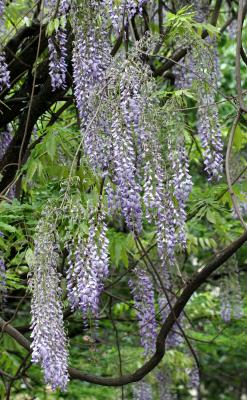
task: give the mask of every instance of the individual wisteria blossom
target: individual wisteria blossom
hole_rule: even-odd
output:
[[[68,298],[73,309],[77,308],[81,310],[85,321],[90,316],[97,316],[99,308],[99,299],[103,289],[105,279],[108,275],[109,262],[108,249],[108,239],[106,235],[107,229],[103,214],[92,212],[89,221],[89,230],[88,237],[82,237],[79,233],[77,241],[72,242],[69,248],[67,279]]]
[[[5,58],[5,53],[2,51],[0,54],[0,93],[5,87],[9,88],[10,86],[10,74]]]
[[[226,263],[224,263],[225,268],[224,275],[221,280],[220,289],[220,313],[222,318],[224,322],[229,322],[232,318],[236,319],[240,319],[243,315],[243,307],[241,291],[238,274],[238,266],[236,256],[233,255]]]
[[[135,278],[129,280],[129,285],[133,297],[138,319],[139,328],[140,332],[141,344],[144,349],[144,354],[147,355],[154,352],[155,348],[156,336],[156,331],[157,327],[155,315],[154,293],[154,289],[151,280],[145,271],[138,269],[134,269]]]
[[[151,385],[143,381],[136,383],[133,388],[133,400],[152,400],[152,389]]]
[[[51,386],[54,391],[57,387],[65,391],[68,381],[68,360],[67,341],[64,329],[60,282],[60,276],[57,270],[59,256],[58,251],[58,247],[55,241],[56,233],[55,227],[52,221],[52,214],[46,209],[37,226],[34,241],[35,249],[29,281],[29,285],[32,292],[31,310],[32,320],[31,324],[32,330],[31,336],[33,340],[31,345],[32,351],[32,362],[41,364],[44,374],[45,382]]]

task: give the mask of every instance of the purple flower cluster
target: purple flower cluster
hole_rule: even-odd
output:
[[[190,380],[189,385],[189,387],[198,389],[200,385],[200,376],[199,371],[197,366],[195,366],[191,371],[189,375]]]
[[[0,135],[0,161],[4,156],[6,151],[12,139],[12,136],[9,130],[10,129],[6,129],[6,131],[1,132]]]
[[[158,385],[159,397],[161,400],[173,400],[174,398],[174,397],[171,391],[171,380],[170,375],[167,371],[166,374],[162,371],[159,371],[156,375],[158,381]]]
[[[232,318],[239,319],[243,316],[243,305],[242,300],[241,289],[238,276],[238,266],[236,257],[232,256],[224,265],[226,266],[226,275],[224,275],[221,281],[220,290],[220,312],[223,322],[229,322]]]
[[[49,61],[49,73],[51,78],[51,82],[52,90],[54,91],[57,89],[62,89],[66,88],[67,58],[67,31],[62,27],[60,25],[53,35],[48,39]],[[65,17],[65,19],[70,6],[70,0],[60,0],[58,8],[57,13],[58,18]],[[57,5],[57,1],[51,0],[47,3],[50,10],[56,10]]]
[[[5,60],[5,56],[4,52],[1,52],[0,55],[0,93],[5,87],[9,88],[10,86],[10,72],[9,72],[7,64]]]
[[[73,64],[73,73],[74,89],[78,111],[81,121],[82,128],[86,129],[89,117],[93,117],[95,110],[92,109],[91,99],[100,88],[102,84],[105,75],[105,71],[109,63],[109,46],[106,34],[103,28],[96,25],[97,14],[91,25],[87,27],[87,23],[85,27],[81,26],[77,17],[74,17],[74,23],[76,26],[72,60]]]
[[[6,291],[6,269],[4,259],[2,254],[0,252],[0,303],[3,303],[5,299]]]
[[[173,326],[173,328],[168,335],[166,341],[166,345],[168,349],[177,347],[178,346],[183,342],[183,338],[181,334],[180,335],[180,330],[176,322]],[[167,318],[171,311],[170,307],[164,294],[164,293],[160,292],[158,299],[159,308],[162,322],[163,323],[165,322]],[[180,315],[179,319],[178,317],[178,322],[180,326],[183,324],[183,317]],[[170,301],[172,305],[175,302],[171,300]]]
[[[117,32],[119,32],[123,26],[128,24],[128,20],[132,18],[137,13],[141,15],[142,13],[142,9],[143,5],[148,1],[146,0],[121,0],[117,2],[118,1],[110,0],[104,0],[104,3],[108,11],[108,15],[114,28]]]
[[[223,157],[222,152],[223,148],[223,144],[221,136],[221,132],[219,123],[217,107],[213,104],[214,98],[209,95],[205,94],[201,99],[200,104],[198,108],[198,117],[197,128],[199,136],[201,140],[203,151],[205,170],[209,176],[209,180],[214,179],[220,179],[223,169]]]
[[[173,173],[172,181],[173,180],[174,195],[178,203],[177,211],[178,213],[178,219],[177,217],[179,233],[178,234],[178,241],[185,249],[186,245],[185,225],[186,219],[186,201],[187,201],[192,188],[192,181],[191,177],[189,173],[189,166],[188,159],[186,154],[185,147],[183,143],[178,143],[174,151],[171,146],[169,146],[170,150],[169,152],[170,156],[171,166]]]
[[[154,296],[154,292],[153,285],[148,275],[143,270],[139,269],[134,270],[135,275],[135,279],[131,279],[129,282],[129,286],[134,299],[134,303],[137,310],[138,321],[141,339],[141,343],[144,349],[145,355],[147,355],[154,352],[155,348],[156,336],[156,327],[157,329],[155,314]]]
[[[220,179],[223,169],[223,157],[222,153],[223,147],[217,107],[215,103],[215,95],[218,81],[220,78],[218,51],[216,38],[212,38],[208,37],[205,41],[196,43],[195,39],[191,38],[184,42],[188,49],[187,54],[183,60],[179,62],[179,65],[174,66],[175,82],[176,86],[180,89],[195,89],[198,99],[197,128],[201,140],[203,151],[205,169],[210,179]]]
[[[112,124],[111,134],[112,132],[113,152],[113,162],[112,162],[115,174],[114,173],[113,181],[116,186],[116,201],[120,204],[122,213],[129,229],[134,232],[140,233],[142,226],[142,219],[141,198],[140,194],[141,188],[136,179],[135,154],[134,156],[133,142],[130,134],[121,123],[122,121],[116,115]]]
[[[51,38],[50,36],[48,40],[49,60],[49,72],[51,79],[52,90],[54,91],[57,89],[66,88],[66,79],[67,65],[66,60],[67,54],[67,50],[66,46],[67,42],[67,38],[66,31],[60,27]]]
[[[5,0],[0,0],[0,18],[2,18],[4,12],[5,4]]]
[[[85,321],[89,315],[97,316],[98,312],[100,295],[103,289],[103,283],[108,274],[109,261],[108,250],[107,228],[102,215],[92,215],[89,222],[89,231],[87,239],[79,236],[76,246],[73,242],[69,250],[69,259],[68,257],[69,267],[67,273],[67,284],[68,296],[72,309],[78,308],[82,311]]]
[[[151,385],[143,381],[136,383],[134,387],[133,388],[133,400],[152,400],[152,390]]]
[[[60,277],[57,271],[58,257],[58,249],[54,241],[55,233],[55,229],[51,222],[43,216],[36,227],[34,256],[29,284],[33,294],[31,305],[32,323],[31,322],[33,343],[31,344],[32,352],[32,362],[41,364],[44,374],[45,382],[51,386],[54,391],[57,387],[65,391],[69,379],[68,372],[68,360],[67,341],[64,330],[60,282]]]

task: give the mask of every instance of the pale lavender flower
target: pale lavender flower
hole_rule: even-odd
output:
[[[4,259],[2,254],[0,252],[0,299],[2,303],[4,302],[6,293],[6,269]]]
[[[2,18],[5,6],[5,0],[0,0],[0,18]]]
[[[5,87],[9,88],[10,86],[10,72],[9,72],[7,64],[5,60],[5,56],[4,52],[1,52],[0,55],[0,93]]]
[[[6,151],[10,143],[11,143],[12,137],[10,130],[7,128],[5,131],[1,132],[0,133],[0,161],[4,156]]]
[[[135,275],[135,279],[131,279],[129,282],[129,286],[134,299],[135,306],[137,310],[138,321],[141,339],[141,343],[144,349],[145,355],[153,353],[155,349],[156,335],[157,324],[156,324],[154,300],[154,292],[153,285],[149,277],[143,270],[139,269],[134,270]]]
[[[133,400],[152,400],[152,390],[151,385],[143,381],[136,383],[134,387],[133,388]]]
[[[169,333],[166,340],[166,345],[168,349],[177,347],[178,346],[183,342],[183,337],[180,332],[180,329],[177,323],[175,322],[172,329]],[[163,324],[166,320],[171,311],[170,305],[169,304],[164,294],[160,289],[160,291],[158,299],[159,308],[162,322]],[[183,324],[183,317],[181,314],[178,319],[178,322],[180,326]],[[170,301],[171,305],[175,302],[171,298]]]
[[[31,345],[32,351],[32,362],[36,363],[40,363],[44,372],[44,378],[46,383],[51,385],[53,391],[57,388],[65,390],[69,379],[68,372],[68,360],[67,341],[64,330],[60,281],[60,276],[57,270],[58,258],[57,247],[54,241],[55,233],[55,227],[48,221],[49,217],[42,216],[36,229],[34,258],[29,281],[29,285],[33,294],[31,304],[32,324],[31,322],[32,331],[31,336],[33,340]]]
[[[200,374],[197,366],[196,366],[190,371],[189,378],[190,378],[189,387],[198,389],[200,385]]]
[[[60,27],[53,36],[48,39],[49,59],[49,72],[51,79],[52,90],[54,91],[57,89],[62,89],[66,88],[66,81],[67,65],[66,60],[67,54],[67,50],[66,46],[67,42],[67,38],[65,30]]]
[[[79,308],[82,312],[85,321],[89,315],[97,316],[99,307],[99,299],[103,289],[104,281],[108,274],[109,263],[108,248],[109,241],[106,235],[107,229],[103,215],[92,215],[89,222],[89,234],[87,238],[79,236],[77,244],[72,243],[69,249],[69,255],[68,259],[69,267],[67,273],[67,286],[68,296],[72,309]]]

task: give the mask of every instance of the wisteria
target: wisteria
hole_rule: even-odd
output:
[[[67,61],[67,33],[65,28],[66,22],[66,15],[69,9],[70,5],[70,0],[63,0],[58,2],[51,0],[47,3],[52,13],[56,10],[58,18],[61,19],[59,27],[55,31],[52,36],[48,38],[49,62],[49,72],[51,79],[51,84],[53,90],[66,88]],[[63,23],[61,22],[64,17]],[[56,8],[58,3],[58,9]]]
[[[142,15],[143,5],[149,1],[147,0],[121,0],[117,2],[118,1],[110,0],[104,0],[104,2],[108,9],[109,15],[109,17],[114,28],[118,33],[124,26],[128,25],[129,21],[135,14],[139,14]]]
[[[12,135],[11,134],[10,129],[7,128],[5,131],[1,132],[0,133],[0,161],[4,156],[6,151],[12,139]]]
[[[107,230],[103,215],[92,214],[89,221],[89,230],[88,237],[84,238],[79,235],[76,245],[74,242],[69,246],[69,268],[67,272],[68,292],[68,296],[72,309],[79,308],[82,312],[85,321],[90,316],[97,316],[99,307],[99,301],[100,295],[103,289],[103,283],[108,274],[109,263],[108,250],[108,240],[106,234]]]
[[[218,114],[218,110],[215,101],[218,80],[220,75],[218,63],[217,41],[215,37],[213,38],[208,37],[206,40],[207,44],[201,43],[199,37],[197,45],[196,43],[187,39],[187,45],[188,49],[187,54],[174,69],[176,86],[180,89],[192,89],[196,90],[198,101],[197,126],[198,133],[202,144],[205,169],[210,180],[220,178],[223,171],[223,145]]]
[[[81,121],[81,125],[83,129],[87,126],[88,119],[93,117],[92,103],[91,99],[100,87],[103,81],[104,76],[110,60],[110,49],[106,30],[103,21],[101,25],[96,24],[98,16],[100,18],[100,12],[97,12],[97,9],[84,7],[81,11],[82,16],[75,11],[73,15],[74,32],[75,36],[72,61],[73,65],[73,76],[75,95],[78,110]],[[86,22],[83,26],[80,22],[81,18]]]
[[[166,342],[167,349],[174,348],[175,348],[180,345],[183,341],[183,337],[180,329],[179,326],[183,325],[183,317],[181,314],[178,319],[179,327],[177,323],[174,324],[173,328],[167,337]],[[165,295],[160,291],[158,299],[160,314],[162,322],[166,322],[165,321],[170,313],[171,312],[171,308],[169,304]],[[172,306],[173,302],[173,299],[170,299],[170,303]]]
[[[51,385],[53,391],[58,387],[65,391],[68,381],[68,360],[67,341],[64,330],[60,281],[60,276],[57,269],[59,259],[58,248],[56,244],[56,236],[55,227],[50,218],[51,216],[46,209],[47,216],[42,216],[36,229],[35,240],[35,246],[33,263],[29,280],[29,285],[33,294],[31,306],[32,322],[32,335],[33,341],[31,345],[32,351],[32,362],[36,363],[40,363],[44,372],[44,378],[46,383]]]
[[[0,54],[0,93],[5,87],[9,88],[10,86],[10,74],[5,58],[5,53],[2,51]]]
[[[152,400],[152,390],[151,385],[143,381],[137,383],[136,384],[133,388],[133,400]]]
[[[130,279],[129,284],[133,296],[137,314],[140,333],[141,343],[144,349],[146,355],[153,352],[155,348],[156,334],[156,321],[155,317],[154,296],[154,292],[153,285],[148,275],[143,270],[139,269],[135,269],[135,279]]]
[[[2,255],[0,251],[0,308],[2,308],[5,300],[6,290],[6,268],[4,260],[3,253]],[[1,237],[1,233],[0,231],[0,235]]]
[[[190,380],[189,382],[189,386],[192,388],[198,389],[200,385],[200,376],[199,371],[197,366],[194,366],[191,371],[189,375]]]
[[[66,46],[67,40],[66,33],[64,29],[60,28],[60,29],[56,31],[54,37],[50,37],[48,40],[49,58],[49,62],[51,82],[52,88],[54,90],[61,88],[65,89],[66,85],[66,78],[67,66],[66,62],[67,52]]]
[[[233,318],[238,319],[243,316],[243,308],[241,290],[238,274],[238,266],[237,261],[235,256],[233,256],[224,264],[227,268],[221,280],[220,293],[220,313],[222,318],[224,322],[229,322]]]
[[[171,377],[169,372],[168,371],[164,372],[161,369],[156,375],[158,382],[158,388],[159,396],[160,400],[173,400],[174,398],[171,388]]]
[[[0,18],[2,18],[5,6],[5,0],[0,0]]]

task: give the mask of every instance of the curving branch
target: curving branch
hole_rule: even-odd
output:
[[[69,368],[70,378],[88,382],[99,385],[108,386],[122,386],[130,383],[139,381],[155,368],[162,359],[165,353],[165,343],[168,335],[177,319],[184,309],[191,297],[198,289],[209,277],[216,270],[236,252],[247,240],[247,232],[244,232],[240,237],[229,245],[215,256],[212,261],[207,264],[201,271],[196,273],[191,279],[186,286],[179,297],[161,328],[156,341],[156,349],[155,353],[143,366],[132,373],[113,378],[109,377],[102,377],[84,373],[77,369],[73,368]],[[6,325],[6,322],[0,317],[0,328],[8,334],[22,346],[29,351],[30,349],[30,342],[16,329],[9,324]]]

